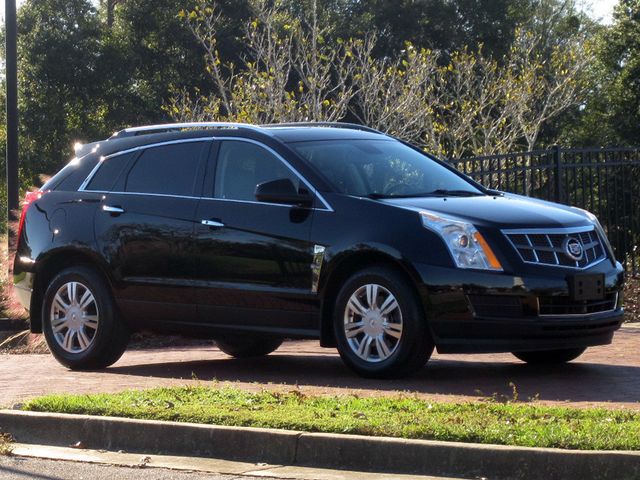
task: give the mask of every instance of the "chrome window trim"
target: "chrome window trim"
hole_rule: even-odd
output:
[[[553,228],[517,229],[502,229],[501,231],[509,243],[514,249],[523,263],[545,267],[570,269],[575,270],[585,270],[593,267],[601,263],[609,258],[607,250],[598,230],[594,224],[578,227]],[[595,231],[604,254],[603,258],[592,263],[588,264],[583,267],[545,263],[540,263],[534,248],[533,251],[537,260],[533,262],[525,260],[515,244],[511,239],[509,235],[545,235],[552,249],[552,244],[548,236],[554,234],[573,234],[590,232]],[[553,251],[556,261],[558,261],[557,253],[550,249],[547,251]],[[539,250],[547,250],[548,247],[540,247]],[[529,238],[528,243],[533,247]]]
[[[260,205],[267,205],[288,208],[290,209],[294,206],[290,204],[280,204],[276,203],[255,201],[234,199],[226,199],[214,197],[200,197],[199,200],[214,201],[240,203]],[[325,211],[329,210],[312,207],[300,207],[308,210]]]
[[[124,195],[147,196],[177,198],[189,199],[200,200],[201,197],[181,195],[171,194],[150,193],[142,192],[131,192],[109,191],[88,191],[86,192],[93,193],[111,194]]]
[[[251,204],[264,205],[269,205],[290,208],[292,205],[244,200],[230,199],[226,199],[215,197],[201,197],[167,194],[139,192],[105,191],[101,190],[87,190],[86,187],[91,181],[105,160],[114,157],[138,151],[161,146],[184,143],[203,141],[241,141],[255,144],[267,150],[277,158],[306,185],[315,196],[321,201],[325,208],[311,208],[311,210],[334,212],[333,208],[329,204],[315,187],[286,160],[272,148],[260,142],[250,139],[235,137],[197,137],[199,138],[180,139],[149,144],[136,147],[114,153],[100,158],[96,165],[89,174],[80,186],[77,191],[81,192],[122,194],[129,195],[147,195],[165,197],[186,198],[206,200],[229,201]]]
[[[85,192],[92,193],[112,194],[121,195],[151,196],[160,197],[177,198],[199,200],[216,201],[220,201],[251,204],[276,206],[277,207],[291,208],[293,205],[272,203],[268,202],[250,201],[244,200],[224,199],[209,197],[201,197],[180,195],[139,192],[101,191],[87,191]],[[325,209],[307,208],[310,210],[318,210],[327,211]]]
[[[149,148],[164,146],[168,145],[204,141],[213,141],[214,137],[200,137],[198,138],[182,139],[167,141],[144,145],[124,150],[105,156],[101,156],[98,162],[78,189],[78,191],[97,192],[103,192],[96,190],[87,190],[86,187],[91,181],[105,160],[115,157],[142,150]],[[113,193],[128,193],[126,192],[110,192]]]
[[[539,297],[536,297],[538,317],[580,317],[596,315],[604,314],[614,312],[619,309],[618,308],[619,292],[615,291],[615,296],[613,302],[613,309],[605,310],[597,312],[586,313],[576,314],[540,314],[540,304]]]

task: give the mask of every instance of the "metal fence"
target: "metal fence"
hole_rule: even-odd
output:
[[[640,275],[640,148],[567,149],[557,146],[552,149],[450,160],[458,169],[489,188],[516,193],[575,206],[591,211],[598,217],[606,231],[617,257],[633,275]]]

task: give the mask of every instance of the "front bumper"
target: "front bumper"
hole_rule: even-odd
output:
[[[623,322],[622,293],[624,271],[620,265],[605,261],[582,273],[604,275],[605,301],[586,303],[569,302],[569,279],[574,272],[551,269],[549,275],[517,275],[418,265],[417,269],[422,281],[420,289],[425,312],[438,351],[442,353],[503,352],[545,350],[586,347],[611,343],[613,335]]]

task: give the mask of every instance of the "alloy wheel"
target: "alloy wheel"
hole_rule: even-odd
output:
[[[378,284],[367,284],[358,288],[350,297],[347,303],[344,314],[344,334],[350,348],[360,359],[373,363],[382,362],[391,356],[397,349],[401,341],[403,329],[403,321],[400,306],[394,295],[386,288]]]
[[[53,336],[60,347],[67,352],[75,354],[83,353],[90,347],[94,340],[98,329],[99,321],[99,315],[97,303],[94,295],[86,285],[76,281],[71,281],[62,285],[55,294],[50,311],[50,320]]]

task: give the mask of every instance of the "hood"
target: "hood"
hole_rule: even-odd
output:
[[[403,208],[409,208],[417,210],[427,210],[457,217],[478,225],[501,228],[564,228],[584,226],[593,224],[581,211],[563,205],[513,194],[505,194],[498,196],[450,197],[429,197],[394,199],[383,199],[383,203]]]

